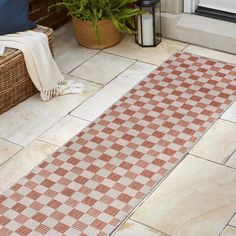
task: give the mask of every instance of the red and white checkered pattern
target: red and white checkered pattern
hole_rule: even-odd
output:
[[[178,52],[129,92],[96,120],[47,159],[11,188],[0,196],[0,235],[34,235],[67,235],[96,236],[109,235],[163,177],[169,171],[179,162],[196,142],[228,106],[236,99],[236,67],[221,62],[196,56],[186,53]]]

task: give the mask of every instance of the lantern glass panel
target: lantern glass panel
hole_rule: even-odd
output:
[[[155,37],[155,45],[159,44],[161,41],[161,4],[162,3],[158,2],[155,7],[155,32],[156,36]]]
[[[137,24],[138,38],[138,42],[140,45],[147,46],[153,46],[154,42],[154,40],[153,33],[154,35],[153,19],[152,8],[148,7],[146,7],[141,9],[148,13],[141,15],[140,14],[137,18]]]
[[[136,17],[136,25],[137,33],[135,37],[136,39],[136,43],[144,47],[152,47],[158,45],[161,41],[161,5],[159,0],[157,3],[152,6],[144,7],[137,6],[135,7],[139,8],[147,13],[137,16]]]

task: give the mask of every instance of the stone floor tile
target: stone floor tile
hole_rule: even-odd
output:
[[[222,120],[218,120],[207,132],[193,148],[190,152],[191,154],[220,163],[224,163],[234,151],[236,148],[236,124]]]
[[[226,165],[230,166],[234,168],[236,168],[236,151],[235,151],[226,163]]]
[[[22,147],[7,141],[2,139],[0,139],[0,165],[6,161],[10,158],[17,152],[21,149],[22,149]]]
[[[74,36],[74,34],[72,28],[71,23],[68,23],[57,30],[55,31],[54,36],[54,53],[55,59],[61,71],[65,73],[69,73],[98,52],[100,52],[98,50],[94,50],[85,48],[79,45],[78,44]]]
[[[234,102],[230,107],[230,108],[226,110],[223,114],[221,118],[232,122],[236,122],[236,102]]]
[[[89,122],[75,117],[69,116],[67,116],[61,120],[54,125],[38,138],[39,139],[46,142],[59,146],[61,146],[78,133],[85,127],[89,124]]]
[[[222,233],[221,236],[235,236],[236,234],[236,227],[227,226]]]
[[[0,193],[8,189],[15,183],[24,176],[29,173],[30,170],[42,162],[47,156],[48,155],[54,152],[57,148],[56,146],[40,141],[35,141],[31,143],[31,144],[20,151],[6,162],[0,166]]]
[[[167,236],[167,235],[159,231],[157,231],[151,228],[145,226],[141,224],[131,220],[129,220],[112,236],[136,236],[140,235],[147,236]]]
[[[161,43],[156,47],[153,47],[143,48],[138,45],[134,42],[134,35],[127,35],[120,44],[116,45],[116,46],[111,48],[105,49],[105,52],[107,52],[118,55],[123,56],[145,62],[157,65],[159,65],[169,58],[171,56],[178,50],[180,50],[184,49],[187,45],[187,44],[180,42],[175,41],[166,39],[163,39]]]
[[[235,214],[231,220],[229,224],[232,226],[236,227],[236,212]]]
[[[75,70],[71,73],[74,77],[75,76],[97,83],[105,85],[106,84],[112,80],[121,73],[134,63],[135,61],[130,59],[101,52],[93,57]]]
[[[157,67],[145,63],[137,62],[128,69],[123,73],[112,81],[106,86],[72,112],[73,115],[87,120],[92,121],[95,119],[118,100],[122,96],[131,89],[143,79]]]
[[[214,236],[218,235],[222,230],[230,219],[235,211],[236,205],[236,170],[195,157],[188,155],[183,161],[162,183],[151,195],[137,210],[131,218],[137,221],[171,235],[172,236],[197,236],[201,235]]]
[[[41,101],[38,94],[30,98],[11,109],[7,112],[3,113],[0,117],[0,137],[20,145],[25,146],[31,142],[43,133],[49,128],[82,103],[101,88],[101,86],[85,81],[79,79],[73,78],[79,82],[83,82],[86,86],[86,90],[81,94],[73,94],[62,96],[56,97],[51,100],[47,102]]]
[[[218,60],[224,61],[230,63],[236,64],[236,55],[234,55],[218,51],[210,49],[208,49],[203,47],[192,45],[190,45],[183,50],[185,51],[194,54],[199,55],[205,57],[212,58]]]

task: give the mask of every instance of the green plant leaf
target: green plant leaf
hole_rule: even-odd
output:
[[[49,6],[49,11],[53,8],[65,8],[68,10],[68,14],[73,17],[77,17],[85,21],[91,21],[93,26],[94,31],[97,38],[98,42],[100,42],[100,31],[98,25],[99,20],[104,19],[110,19],[118,30],[124,33],[131,33],[135,32],[134,25],[134,16],[144,13],[136,7],[136,9],[128,8],[128,4],[134,3],[138,0],[57,0]]]

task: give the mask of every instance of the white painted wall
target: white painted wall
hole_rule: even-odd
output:
[[[174,14],[178,14],[183,12],[183,0],[161,0],[161,7],[163,12],[173,13]]]
[[[184,12],[187,13],[194,13],[199,3],[199,0],[184,0]]]

